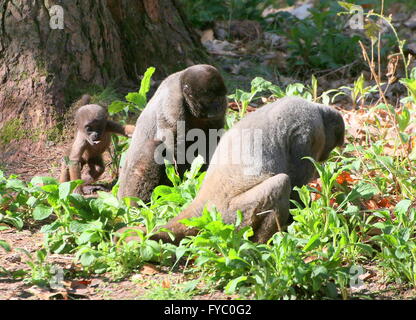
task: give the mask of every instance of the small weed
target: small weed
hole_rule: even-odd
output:
[[[25,135],[25,131],[22,126],[23,126],[23,121],[20,119],[14,119],[8,121],[4,123],[3,127],[0,130],[0,144],[5,145],[6,145],[13,141],[18,141],[24,137]]]

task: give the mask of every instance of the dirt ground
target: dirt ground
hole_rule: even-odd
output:
[[[85,279],[73,279],[69,281],[64,281],[64,287],[53,290],[45,289],[24,283],[20,278],[14,278],[22,270],[31,270],[26,263],[29,259],[26,254],[18,249],[23,249],[33,255],[42,248],[43,236],[39,231],[42,225],[26,227],[21,231],[11,228],[0,232],[0,239],[9,243],[13,249],[10,253],[0,248],[0,300],[39,300],[62,299],[117,300],[125,300],[170,298],[162,293],[151,295],[157,287],[169,289],[184,281],[184,275],[179,272],[171,272],[165,268],[149,264],[144,266],[139,272],[122,281],[114,281],[105,276],[89,277]],[[31,141],[19,141],[19,150],[27,150],[14,152],[16,145],[11,145],[0,157],[0,170],[4,171],[6,176],[16,174],[21,180],[29,181],[35,176],[50,176],[58,178],[62,156],[71,143],[71,139],[58,145],[46,145],[42,148],[33,147]],[[70,272],[77,270],[77,266],[72,264],[73,255],[48,255],[48,262]],[[230,299],[220,292],[214,292],[192,297],[194,299]],[[108,170],[99,181],[111,182],[111,177]],[[106,152],[105,158],[107,165],[109,162],[109,156]]]
[[[185,298],[181,296],[170,296],[163,292],[163,288],[172,288],[181,283],[188,280],[185,275],[180,272],[171,272],[167,269],[159,266],[148,264],[136,273],[121,281],[114,281],[105,276],[90,276],[86,278],[76,278],[64,281],[64,288],[58,288],[54,290],[45,289],[24,283],[21,279],[13,277],[21,270],[30,270],[26,263],[29,259],[24,253],[16,248],[21,248],[33,254],[42,247],[43,235],[39,232],[40,226],[30,226],[20,231],[13,229],[0,231],[0,239],[7,241],[14,248],[10,253],[0,249],[0,266],[8,271],[4,272],[0,267],[0,300],[39,300],[62,299],[116,300],[155,299],[166,299]],[[2,162],[2,168],[6,174],[18,174],[20,178],[29,181],[33,176],[40,175],[58,177],[59,173],[60,160],[64,151],[71,142],[69,141],[58,145],[51,145],[30,153],[21,152],[11,155],[7,163]],[[363,284],[359,288],[351,290],[352,298],[369,299],[416,299],[416,290],[405,290],[399,285],[392,285],[384,283],[381,274],[371,265],[365,265],[366,272],[362,277]],[[50,255],[47,261],[68,271],[77,271],[77,266],[72,264],[72,255]],[[211,292],[192,297],[192,299],[207,299],[212,300],[237,298],[227,296],[221,292],[213,290]],[[102,180],[107,181],[110,177],[107,172]]]
[[[174,291],[184,282],[196,279],[187,279],[185,275],[179,271],[173,273],[167,268],[149,264],[122,281],[114,281],[105,275],[101,276],[89,276],[85,278],[79,278],[79,266],[73,264],[73,255],[48,255],[48,262],[65,270],[67,274],[74,274],[71,280],[63,279],[64,287],[51,290],[24,283],[21,278],[15,277],[23,270],[31,270],[26,263],[30,258],[18,249],[23,249],[33,255],[42,247],[43,235],[39,232],[41,225],[29,225],[21,231],[11,228],[0,232],[0,239],[9,243],[14,250],[7,252],[0,248],[0,300],[48,300],[53,299],[124,300],[147,299],[187,299],[187,295],[181,295],[180,290]],[[7,149],[0,153],[0,170],[4,171],[6,176],[16,174],[21,180],[29,181],[35,176],[51,176],[57,178],[59,175],[61,160],[65,151],[72,142],[71,137],[63,142],[54,144],[49,142],[36,144],[29,140],[20,140],[9,145]],[[354,299],[416,299],[416,290],[406,290],[399,284],[385,284],[382,275],[372,264],[363,266],[366,271],[360,278],[361,282],[358,288],[350,290],[349,296]],[[191,298],[214,300],[239,298],[227,296],[220,291],[212,290]],[[112,178],[108,169],[101,178],[99,182],[110,182]],[[104,156],[106,164],[111,160],[107,152]],[[350,121],[347,116],[346,122]]]

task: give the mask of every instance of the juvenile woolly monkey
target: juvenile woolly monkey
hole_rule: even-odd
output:
[[[252,240],[263,243],[287,224],[289,215],[289,198],[296,198],[296,192],[290,190],[295,186],[300,187],[308,183],[315,171],[313,164],[303,157],[310,157],[318,161],[326,161],[332,149],[343,144],[345,127],[341,114],[333,108],[319,104],[312,103],[297,97],[287,97],[262,107],[256,111],[247,115],[223,136],[213,156],[200,190],[193,202],[183,211],[163,227],[171,230],[175,237],[174,243],[178,244],[185,236],[196,235],[198,230],[184,226],[179,220],[200,215],[206,205],[209,209],[215,206],[222,215],[225,223],[235,223],[236,211],[241,210],[244,216],[241,226],[251,225],[254,232]],[[165,242],[172,242],[167,233],[160,232],[151,239],[161,239]],[[125,227],[118,232],[134,228]]]
[[[209,155],[213,153],[219,138],[209,134],[210,129],[218,130],[224,128],[224,118],[227,105],[225,84],[217,69],[209,65],[196,65],[171,75],[163,81],[136,122],[136,126],[131,143],[126,155],[125,162],[121,169],[118,195],[119,199],[129,196],[139,197],[147,203],[154,188],[161,184],[170,184],[165,174],[163,158],[173,162],[180,176],[191,167],[192,160],[198,155],[194,153],[189,154],[189,146],[193,144],[195,140],[194,134],[202,133],[203,139],[196,142],[203,146],[198,150],[204,157],[207,164],[209,160]],[[149,151],[156,143],[148,141],[159,141],[160,146],[155,148],[154,152]],[[153,157],[154,153],[159,155],[159,162]],[[153,179],[148,179],[150,171]],[[160,147],[165,151],[160,152]]]
[[[104,107],[94,104],[88,104],[81,107],[77,110],[75,115],[76,133],[74,141],[71,147],[66,154],[67,159],[63,161],[61,169],[60,179],[60,183],[68,181],[81,179],[81,171],[84,165],[88,165],[88,171],[85,177],[82,178],[86,184],[94,182],[101,176],[105,169],[102,154],[109,148],[111,140],[111,134],[113,133],[125,136],[131,136],[135,126],[129,125],[124,126],[118,123],[108,119],[108,112]],[[90,99],[88,95],[84,95],[80,101],[89,103]],[[82,193],[82,188],[78,188],[76,191]]]

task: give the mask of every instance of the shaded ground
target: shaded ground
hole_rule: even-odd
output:
[[[147,299],[187,299],[186,294],[178,295],[175,288],[182,283],[187,281],[186,276],[180,272],[171,272],[166,268],[148,264],[144,265],[138,273],[133,273],[123,281],[114,281],[105,276],[88,276],[88,278],[73,277],[80,268],[72,263],[73,255],[60,255],[56,254],[48,256],[48,262],[59,268],[65,270],[65,277],[62,288],[47,289],[34,285],[27,284],[18,277],[23,271],[31,271],[26,262],[30,260],[26,254],[19,250],[21,248],[33,255],[42,247],[43,235],[36,231],[8,229],[10,230],[0,231],[0,239],[4,240],[11,244],[14,249],[10,252],[0,251],[0,289],[0,300],[48,300],[53,299],[124,300]],[[193,299],[228,299],[225,295],[218,291],[214,291],[193,297]]]
[[[19,231],[13,230],[0,231],[0,238],[7,241],[13,246],[14,250],[10,254],[0,250],[0,266],[6,269],[7,273],[0,271],[0,300],[39,300],[62,299],[115,300],[158,299],[169,300],[190,298],[179,290],[181,284],[190,280],[183,274],[179,272],[171,272],[166,268],[148,264],[125,280],[119,281],[113,281],[105,276],[90,276],[86,278],[76,277],[70,280],[65,279],[63,288],[59,288],[54,290],[44,289],[40,287],[26,284],[21,280],[12,277],[22,270],[29,271],[30,269],[25,262],[29,260],[27,256],[15,248],[22,248],[33,254],[42,246],[42,234],[28,230]],[[416,290],[405,290],[401,285],[384,283],[380,274],[373,265],[363,265],[367,271],[362,277],[363,284],[356,289],[350,291],[352,299],[378,299],[382,300],[401,299],[416,299]],[[72,255],[51,255],[48,261],[70,273],[76,271],[77,266],[72,264]],[[227,296],[219,291],[213,291],[191,297],[196,300],[217,300],[237,298],[232,296]]]

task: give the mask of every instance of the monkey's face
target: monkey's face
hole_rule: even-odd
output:
[[[106,126],[106,119],[96,119],[92,121],[84,124],[84,130],[86,139],[90,145],[95,145],[100,143],[104,132],[105,132]]]
[[[340,113],[328,107],[323,113],[323,117],[325,130],[325,145],[322,153],[318,161],[323,161],[327,160],[331,152],[334,148],[338,146],[342,146],[344,143],[345,128],[345,124],[342,117]]]
[[[75,120],[77,124],[79,130],[84,136],[86,141],[91,145],[95,145],[101,142],[101,140],[106,129],[108,115],[106,110],[102,107],[98,105],[86,105],[79,109],[76,114]]]
[[[194,117],[202,119],[214,119],[224,117],[227,105],[226,91],[227,91],[223,80],[220,74],[214,67],[207,65],[199,65],[188,68],[184,73],[181,80],[182,88],[182,92],[188,108],[188,110]]]

